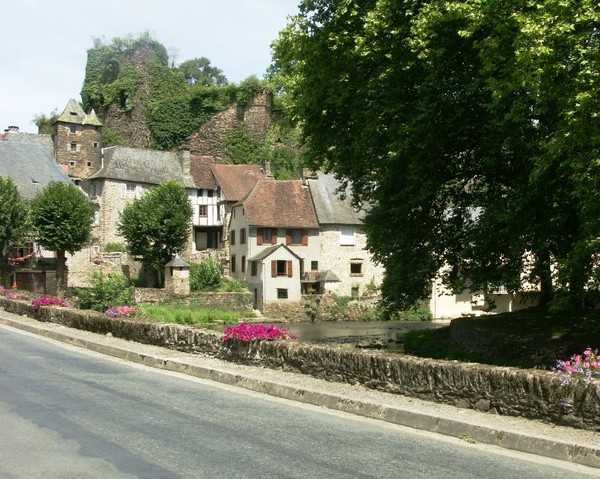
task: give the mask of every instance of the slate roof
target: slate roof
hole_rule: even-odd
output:
[[[236,202],[240,201],[249,193],[259,180],[265,178],[264,171],[260,165],[242,165],[220,164],[215,164],[210,168],[227,201]]]
[[[319,224],[308,187],[304,186],[301,180],[282,181],[269,179],[259,181],[248,195],[242,202],[248,222],[251,226],[274,227],[303,228],[318,228]]]
[[[251,261],[259,261],[263,260],[268,257],[278,249],[281,247],[286,249],[289,253],[295,257],[300,260],[300,256],[284,244],[280,242],[279,244],[266,248],[253,257],[248,260]]]
[[[17,184],[18,190],[25,199],[32,199],[40,191],[52,181],[72,183],[67,174],[63,172],[52,156],[42,146],[31,143],[22,143],[11,141],[9,142],[0,142],[0,176],[9,177]]]
[[[341,185],[333,174],[319,174],[318,179],[309,179],[308,183],[312,196],[318,220],[320,224],[337,224],[358,225],[363,223],[362,219],[363,214],[355,210],[351,203],[351,193],[348,191],[343,199],[338,191]]]
[[[179,182],[187,188],[196,188],[191,176],[183,172],[181,161],[178,153],[143,149],[120,147],[103,148],[103,166],[99,171],[88,178],[93,179],[101,178],[155,185],[161,184],[169,180],[174,180]]]
[[[70,99],[64,110],[56,121],[61,122],[79,124],[103,126],[93,109],[90,114],[86,114],[78,102],[74,99]]]
[[[216,190],[218,186],[212,173],[211,166],[214,165],[214,158],[211,156],[192,156],[190,160],[190,171],[193,181],[198,189]]]

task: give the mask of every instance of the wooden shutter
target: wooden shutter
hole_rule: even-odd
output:
[[[292,270],[293,262],[290,260],[288,260],[287,263],[287,275],[288,277],[292,277],[293,275],[293,268]]]
[[[273,230],[272,228],[271,244],[273,245],[277,244],[277,239],[278,241],[277,234],[278,231],[275,227]]]
[[[276,260],[272,260],[271,263],[271,277],[275,278],[277,275],[277,262]]]
[[[302,244],[303,246],[307,246],[308,244],[308,231],[306,230],[302,230]]]
[[[258,228],[257,231],[257,245],[262,245],[263,243],[263,230],[262,228]]]
[[[290,245],[292,242],[292,231],[290,230],[286,230],[286,245]]]

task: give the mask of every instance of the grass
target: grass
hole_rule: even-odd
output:
[[[453,339],[450,333],[450,326],[432,330],[420,330],[408,332],[404,339],[404,351],[409,354],[425,357],[483,363],[492,365],[550,369],[556,365],[557,360],[569,358],[572,354],[581,353],[587,347],[600,348],[600,311],[552,312],[539,308],[534,308],[517,312],[485,316],[477,318],[460,318],[470,327],[475,328],[480,344],[468,344],[461,338]]]
[[[150,321],[168,323],[191,325],[207,325],[221,323],[237,323],[239,319],[246,317],[250,317],[252,313],[217,309],[208,309],[196,303],[189,304],[163,305],[146,305],[140,306],[141,311],[147,316]]]

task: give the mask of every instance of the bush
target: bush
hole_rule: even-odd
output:
[[[193,264],[190,268],[190,287],[191,291],[199,291],[211,289],[218,289],[221,284],[222,284],[223,278],[220,265],[216,260],[209,258],[198,264]]]
[[[78,298],[78,307],[82,309],[90,309],[103,312],[114,306],[121,305],[130,305],[134,303],[133,287],[124,275],[120,274],[110,274],[105,277],[100,272],[94,271],[91,279],[92,287],[84,289],[76,289],[75,294]]]
[[[246,284],[235,279],[228,279],[221,284],[219,290],[223,292],[242,292],[247,291]]]
[[[126,245],[122,243],[114,242],[110,242],[106,244],[106,245],[103,249],[106,253],[113,252],[126,252],[127,250]]]

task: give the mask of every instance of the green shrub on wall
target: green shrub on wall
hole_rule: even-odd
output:
[[[192,264],[190,268],[190,287],[191,291],[201,291],[211,289],[218,289],[222,283],[223,279],[220,265],[216,260],[209,258],[198,264]]]
[[[82,309],[90,309],[103,312],[113,306],[122,305],[129,305],[135,303],[133,286],[123,274],[110,274],[105,277],[101,272],[96,271],[92,273],[91,282],[92,286],[89,288],[77,288],[74,293],[78,298],[78,307]]]

